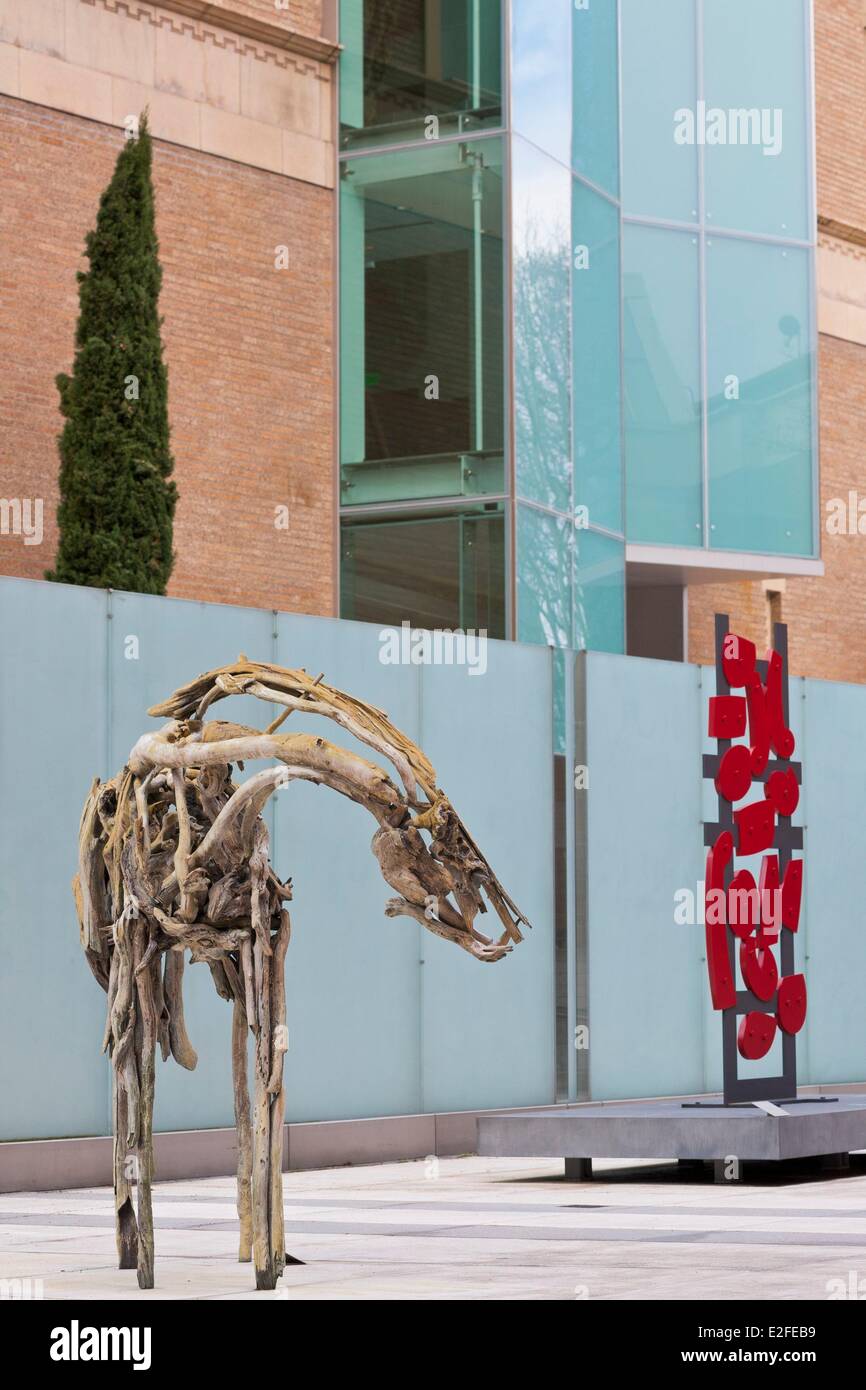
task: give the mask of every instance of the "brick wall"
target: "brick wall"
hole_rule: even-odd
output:
[[[816,119],[818,159],[818,202],[821,215],[866,229],[866,28],[866,3],[862,0],[815,0],[816,90]]]
[[[216,0],[222,8],[235,11],[239,15],[272,24],[313,37],[318,37],[322,32],[322,21],[323,7],[322,0],[288,0],[288,8],[278,7],[274,0]],[[287,0],[282,0],[283,6]]]
[[[176,560],[170,594],[322,614],[333,613],[333,406],[332,303],[333,194],[323,188],[156,140],[154,164],[158,230],[164,275],[161,302],[169,377],[170,411],[179,500],[175,529]],[[5,497],[44,497],[46,532],[42,546],[24,546],[22,537],[0,536],[0,573],[40,578],[55,555],[59,415],[54,375],[71,366],[77,306],[76,270],[87,265],[81,254],[85,232],[93,225],[100,194],[110,177],[123,136],[111,127],[0,96],[0,405],[0,492]],[[274,269],[274,247],[290,246],[293,265],[283,272]],[[289,506],[289,530],[274,527],[274,507]]]

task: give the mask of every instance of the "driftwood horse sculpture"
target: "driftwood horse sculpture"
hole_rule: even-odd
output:
[[[426,756],[377,709],[299,671],[242,658],[236,663],[200,676],[148,712],[170,721],[137,741],[122,772],[106,783],[94,782],[84,808],[80,828],[79,873],[73,881],[81,939],[89,966],[108,997],[103,1049],[112,1061],[116,1234],[120,1268],[136,1268],[142,1289],[154,1285],[152,1204],[155,1048],[190,1070],[198,1060],[184,1028],[182,987],[185,955],[208,964],[218,994],[233,1006],[232,1057],[238,1152],[237,1200],[241,1261],[253,1261],[258,1289],[273,1289],[285,1266],[281,1163],[284,1119],[283,1062],[287,1044],[284,962],[290,935],[291,880],[280,881],[271,865],[263,807],[276,788],[295,778],[330,787],[366,808],[378,824],[371,845],[386,881],[398,893],[385,906],[387,916],[405,915],[483,961],[497,961],[519,941],[525,918],[504,890],[441,789]],[[277,732],[292,711],[325,716],[394,764],[402,791],[378,764],[314,735]],[[265,730],[204,717],[215,702],[232,695],[250,695],[283,708]],[[503,924],[496,941],[476,930],[475,917],[486,910],[482,889]],[[277,761],[236,784],[231,770],[257,758]],[[252,1106],[248,1086],[247,1043],[250,1032],[254,1041]]]

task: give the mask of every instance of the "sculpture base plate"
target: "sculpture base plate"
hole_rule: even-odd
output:
[[[724,1106],[711,1096],[701,1098],[710,1104],[685,1106],[681,1099],[579,1104],[556,1109],[485,1115],[478,1118],[478,1153],[483,1156],[587,1159],[604,1158],[719,1160],[733,1156],[743,1161],[781,1162],[792,1159],[845,1154],[866,1148],[866,1095],[825,1092],[821,1095],[834,1095],[837,1104],[801,1096],[788,1112],[773,1115],[754,1106]]]

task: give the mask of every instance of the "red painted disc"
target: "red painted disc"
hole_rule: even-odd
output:
[[[743,940],[751,936],[760,923],[760,899],[753,874],[744,868],[734,874],[729,885],[727,899],[727,923],[734,935]]]
[[[743,744],[735,744],[723,754],[715,781],[716,792],[731,803],[739,800],[747,794],[751,786],[752,778],[750,748]]]
[[[783,978],[779,985],[777,1005],[777,1016],[779,1024],[786,1033],[795,1034],[803,1027],[807,1009],[807,994],[804,974],[796,974]]]
[[[791,817],[799,802],[799,789],[794,771],[774,771],[767,780],[764,790],[766,799],[772,804],[779,816]]]
[[[775,812],[772,804],[764,798],[741,808],[733,813],[737,829],[737,850],[740,855],[748,856],[772,849],[775,830]]]
[[[772,951],[766,944],[762,946],[756,938],[740,942],[740,967],[744,982],[749,990],[758,998],[765,1002],[769,1001],[775,992],[779,979],[777,963]]]
[[[777,1025],[774,1015],[753,1011],[743,1016],[739,1025],[737,1043],[739,1054],[748,1060],[757,1060],[766,1055],[772,1046],[776,1033]]]

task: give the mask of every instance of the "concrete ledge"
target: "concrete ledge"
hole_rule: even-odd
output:
[[[484,1156],[582,1159],[603,1158],[718,1160],[734,1157],[746,1161],[773,1161],[852,1152],[866,1148],[866,1100],[862,1095],[833,1093],[838,1098],[828,1104],[810,1100],[773,1115],[755,1107],[686,1107],[678,1100],[641,1101],[599,1105],[570,1106],[554,1112],[544,1111],[479,1115],[479,1153]]]
[[[477,1117],[488,1112],[469,1111],[288,1124],[284,1130],[283,1171],[417,1159],[433,1155],[444,1157],[476,1152]],[[112,1181],[112,1139],[108,1136],[0,1142],[0,1192],[46,1190],[107,1185]],[[156,1178],[166,1180],[232,1175],[236,1168],[236,1137],[234,1127],[193,1131],[159,1132],[154,1137]]]

